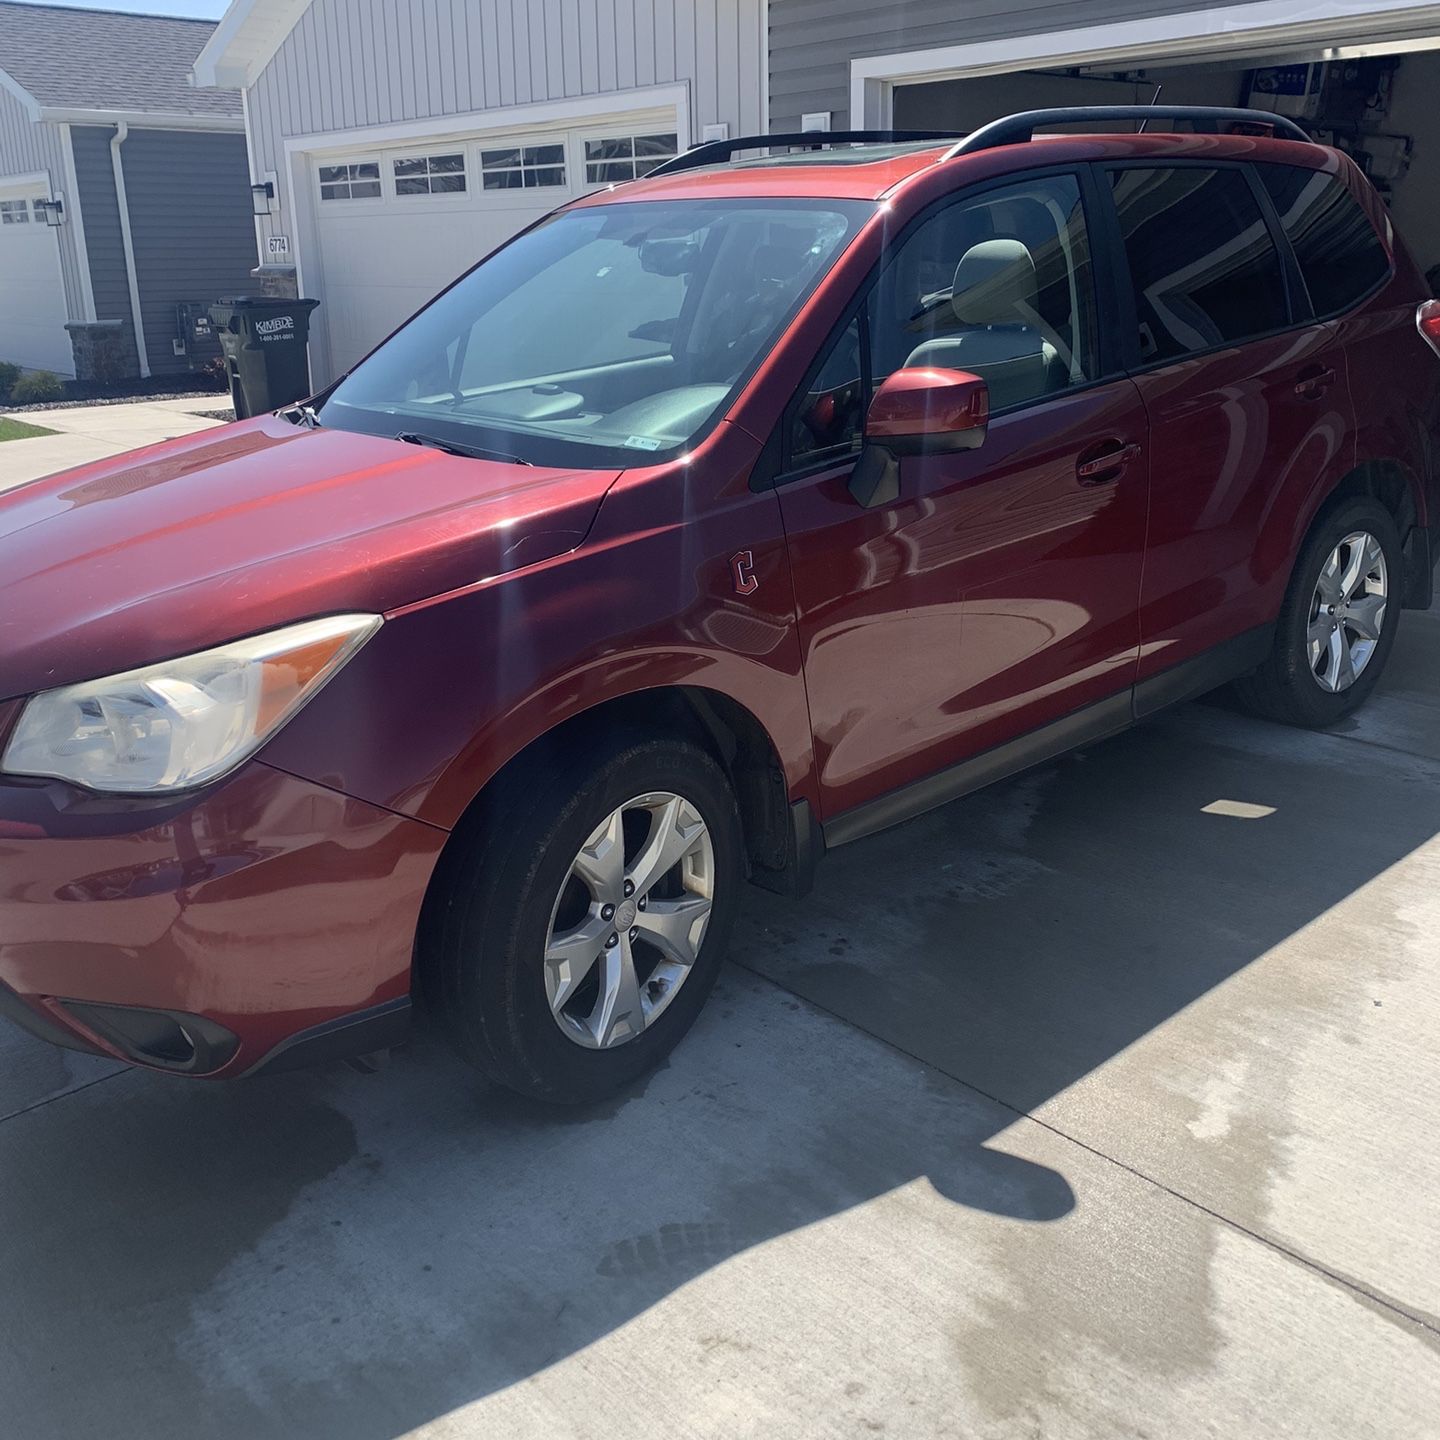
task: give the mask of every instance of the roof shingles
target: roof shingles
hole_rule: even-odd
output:
[[[239,90],[195,89],[187,81],[192,64],[215,28],[214,22],[91,10],[0,0],[0,66],[43,106],[188,116],[241,116],[242,108]]]

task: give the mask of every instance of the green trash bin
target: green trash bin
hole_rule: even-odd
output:
[[[301,400],[311,393],[308,362],[308,338],[310,315],[320,302],[309,299],[275,299],[260,297],[239,297],[218,302],[209,308],[226,361],[237,419],[242,419],[273,411]]]

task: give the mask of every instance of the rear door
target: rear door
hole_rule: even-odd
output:
[[[1104,166],[1115,203],[1120,244],[1131,282],[1127,323],[1134,375],[1151,421],[1151,510],[1140,607],[1141,647],[1137,709],[1152,708],[1263,658],[1293,562],[1291,526],[1275,520],[1301,510],[1321,479],[1347,458],[1354,434],[1343,352],[1334,324],[1312,322],[1308,300],[1255,177],[1245,164],[1169,162]],[[1201,662],[1166,680],[1143,684],[1186,661]]]

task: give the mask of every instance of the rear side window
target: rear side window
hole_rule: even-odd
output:
[[[1295,251],[1316,315],[1322,317],[1350,308],[1376,287],[1390,273],[1389,257],[1364,210],[1344,182],[1335,176],[1287,165],[1265,164],[1256,168],[1275,205],[1285,231]]]
[[[1289,319],[1280,257],[1256,199],[1242,170],[1186,166],[1170,168],[1129,167],[1112,171],[1113,190],[1135,293],[1142,363],[1154,363],[1232,344],[1285,327]]]

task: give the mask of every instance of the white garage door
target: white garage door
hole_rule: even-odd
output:
[[[532,221],[581,193],[643,174],[676,153],[677,135],[674,115],[662,112],[627,121],[517,134],[448,138],[312,157],[311,175],[319,240],[319,275],[306,281],[323,304],[317,318],[324,326],[329,352],[317,354],[317,382],[343,371],[475,262]]]
[[[64,327],[67,316],[56,231],[47,226],[33,202],[46,196],[40,187],[7,188],[0,181],[0,359],[30,368],[50,370],[67,377],[74,375],[72,347]]]

